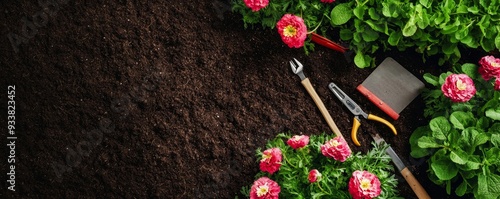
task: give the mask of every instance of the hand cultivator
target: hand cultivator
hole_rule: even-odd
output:
[[[290,65],[292,69],[292,71],[300,77],[302,85],[304,86],[310,95],[313,99],[315,103],[320,110],[323,116],[331,129],[337,136],[342,137],[344,137],[343,136],[329,113],[313,87],[309,79],[304,76],[303,71],[303,66],[299,61],[294,58],[294,59],[290,61]]]

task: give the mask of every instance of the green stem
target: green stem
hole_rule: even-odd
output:
[[[327,194],[330,195],[332,194],[330,193],[325,191],[321,186],[319,182],[316,183],[318,187],[322,192]]]
[[[285,154],[283,152],[283,157],[285,160],[285,162],[294,168],[298,168],[287,160],[289,159],[287,159]]]

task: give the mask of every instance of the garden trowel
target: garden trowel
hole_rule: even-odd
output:
[[[392,58],[388,57],[367,77],[362,84],[357,87],[357,90],[365,96],[378,107],[396,121],[399,117],[399,113],[412,102],[415,97],[417,97],[425,86],[423,82],[418,79]]]

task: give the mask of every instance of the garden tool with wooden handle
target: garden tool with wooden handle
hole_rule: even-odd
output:
[[[339,137],[343,137],[340,131],[329,113],[313,87],[309,79],[304,76],[303,71],[303,66],[299,61],[294,58],[294,59],[290,61],[290,65],[292,69],[292,71],[300,77],[302,85],[304,86],[310,95],[322,114],[332,131]]]
[[[391,158],[393,162],[412,189],[416,195],[420,199],[430,199],[430,197],[426,191],[421,185],[408,168],[407,168],[399,157],[392,148],[390,145],[386,150],[386,152]],[[364,115],[364,117],[370,119],[367,114],[363,112],[359,106],[336,85],[334,83],[330,83],[329,86],[330,89],[334,94],[352,113],[356,115],[354,120],[353,133],[352,131],[353,141],[358,139],[354,137],[356,134],[357,130],[359,127],[359,118],[355,118],[359,115]],[[377,144],[386,141],[377,133],[370,134]],[[395,132],[395,130],[393,126],[385,120],[380,118],[376,116],[371,116],[378,118],[372,119],[383,123],[391,127],[391,130]]]

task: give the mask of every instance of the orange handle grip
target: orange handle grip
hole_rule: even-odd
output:
[[[397,132],[395,128],[391,123],[384,119],[375,115],[369,114],[367,119],[377,121],[386,125],[387,126],[393,131],[394,135],[397,135]]]
[[[354,116],[353,122],[353,126],[351,132],[351,138],[353,142],[356,146],[361,146],[361,144],[359,142],[357,138],[357,134],[358,128],[359,128],[361,124],[359,120],[355,117]]]

